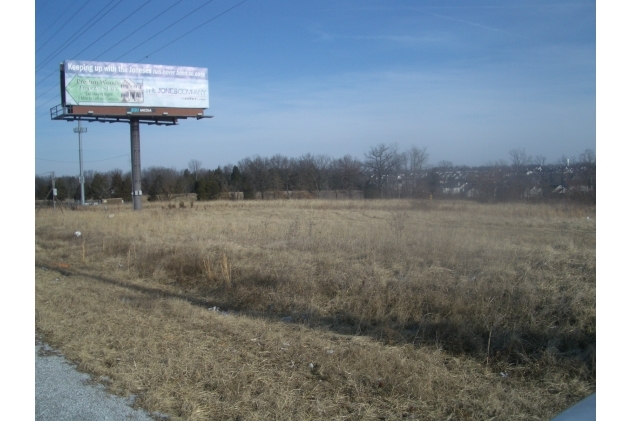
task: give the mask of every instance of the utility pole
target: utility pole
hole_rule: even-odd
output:
[[[52,181],[52,188],[53,202],[53,206],[54,212],[56,209],[56,198],[57,192],[55,186],[55,174],[53,170],[51,177]]]
[[[83,161],[82,138],[82,133],[87,132],[87,128],[81,126],[81,121],[82,120],[78,119],[78,127],[74,129],[74,133],[78,133],[79,139],[79,153],[80,171],[80,175],[79,179],[81,187],[81,206],[85,205],[84,181],[83,170]]]

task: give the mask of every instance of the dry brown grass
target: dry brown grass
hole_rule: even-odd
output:
[[[136,213],[125,207],[112,218],[97,209],[62,213],[40,211],[36,218],[36,265],[50,269],[36,271],[36,320],[38,332],[87,371],[110,378],[114,392],[139,394],[141,405],[183,419],[393,419],[544,419],[595,390],[595,208],[556,205],[488,205],[465,202],[417,201],[282,201],[274,202],[213,202],[190,208],[161,209],[158,205]],[[214,305],[230,314],[207,311]],[[77,229],[84,234],[79,240],[72,235]]]

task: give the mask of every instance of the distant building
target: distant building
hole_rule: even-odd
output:
[[[124,79],[122,82],[120,87],[121,91],[121,102],[140,103],[144,102],[143,87],[143,83],[137,83],[129,79]]]

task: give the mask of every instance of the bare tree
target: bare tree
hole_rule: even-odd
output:
[[[516,149],[512,149],[508,152],[511,159],[512,165],[515,169],[522,167],[528,164],[532,161],[532,158],[526,154],[525,149],[521,148]]]
[[[155,167],[150,167],[142,170],[142,176],[143,188],[147,191],[152,199],[155,198],[160,197],[169,201],[173,199],[176,194],[186,193],[186,189],[184,185],[183,180],[180,174],[175,168]],[[112,181],[113,186],[115,183],[113,174]]]
[[[202,167],[202,162],[196,159],[189,160],[188,167],[192,174],[194,174],[195,180],[196,182],[198,179],[198,174]]]
[[[399,180],[404,183],[403,187],[406,193],[412,197],[415,197],[420,184],[421,172],[429,158],[426,147],[423,148],[413,147],[412,148],[403,154],[402,154],[405,158],[402,162],[405,168],[405,174],[403,180]]]
[[[275,191],[284,189],[288,199],[289,197],[289,192],[291,185],[291,161],[286,157],[276,153],[269,161],[270,169],[272,173],[272,182]]]
[[[569,157],[564,154],[557,160],[556,164],[560,166],[565,167],[569,166],[571,162],[575,162],[577,160]]]
[[[592,149],[586,149],[580,156],[579,158],[580,162],[588,164],[593,164],[596,162],[596,158],[595,153]]]
[[[536,165],[541,167],[545,166],[545,164],[547,160],[545,156],[541,155],[537,155],[534,159],[535,166]]]
[[[421,149],[417,147],[412,147],[407,153],[409,168],[410,173],[414,174],[418,174],[429,159],[429,155],[427,152],[427,148],[425,147]]]
[[[350,155],[345,155],[345,156],[332,162],[331,167],[332,177],[335,189],[346,190],[348,198],[352,198],[352,191],[361,186],[362,172],[362,163],[358,160]]]
[[[371,148],[369,152],[365,153],[365,157],[364,166],[379,191],[379,197],[383,199],[383,188],[386,184],[389,176],[396,174],[400,167],[402,160],[397,148],[397,144],[394,144],[387,146],[383,143]]]
[[[261,192],[261,198],[265,199],[265,193],[271,186],[272,182],[269,169],[269,158],[263,158],[257,155],[252,158],[246,158],[240,161],[238,165],[242,172],[252,185],[256,191]]]
[[[328,189],[329,175],[331,164],[331,158],[326,155],[317,155],[315,156],[308,153],[298,159],[297,164],[300,182],[305,189],[310,192],[316,191],[319,198],[322,190]]]
[[[439,168],[441,172],[445,173],[446,172],[453,168],[453,163],[450,161],[444,160],[442,160],[437,163],[437,168]]]

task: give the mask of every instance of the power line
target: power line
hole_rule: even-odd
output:
[[[37,52],[46,45],[49,41],[53,39],[56,34],[62,29],[64,28],[66,24],[88,4],[90,0],[88,0],[65,22],[60,27],[53,35],[51,35],[49,39],[44,44],[39,47],[36,51]]]
[[[52,98],[46,102],[36,107],[36,109],[41,107],[45,105],[50,103],[51,102],[57,98],[55,97]],[[36,116],[36,118],[39,118],[46,115],[50,115],[50,110],[47,111],[41,114]]]
[[[57,88],[57,86],[53,86],[46,91],[36,97],[35,99],[39,99],[39,98],[52,90],[52,89]],[[53,73],[52,73],[44,79],[44,80],[49,78],[51,76],[57,73],[57,71],[53,71]],[[37,86],[39,83],[35,85]],[[35,108],[39,108],[39,105],[38,107]],[[41,83],[43,80],[42,81],[39,82]]]
[[[99,41],[106,35],[113,31],[116,28],[126,21],[126,20],[130,18],[137,12],[153,0],[149,0],[135,10],[124,19],[117,24],[109,30],[100,36],[93,42],[81,51],[75,55],[72,59],[77,57],[93,45]],[[36,86],[43,82],[56,73],[56,71],[54,71],[43,79],[36,83]],[[36,97],[36,99],[48,92],[48,90],[42,94]]]
[[[46,5],[51,1],[49,0],[47,1],[46,1],[39,7],[37,8],[40,10],[36,11],[35,15],[39,14],[40,13],[42,9],[44,9]],[[36,7],[38,6],[36,5],[35,5]]]
[[[90,163],[106,161],[116,159],[123,157],[129,157],[129,154],[124,154],[126,155],[121,155],[114,157],[97,160],[84,161],[84,162],[88,162]],[[66,163],[76,163],[76,161],[70,161],[52,160],[39,158],[35,158],[36,160],[43,161],[51,162]]]
[[[48,56],[42,64],[35,70],[37,71],[41,70],[45,64],[52,60],[52,56],[65,48],[77,40],[79,36],[86,32],[91,27],[87,26],[98,22],[110,12],[119,4],[124,0],[119,0],[116,4],[97,19],[96,21],[92,22],[102,11],[116,0],[112,0],[103,8],[92,18],[85,24],[74,34],[56,50]]]
[[[196,27],[179,37],[149,54],[141,59],[137,61],[137,63],[155,53],[163,49],[198,29],[230,11],[235,8],[246,2],[248,0],[244,0],[239,3],[231,7]]]
[[[168,11],[183,1],[184,0],[180,0],[175,3],[147,22],[143,25],[138,28],[99,55],[91,60],[94,61],[131,36]],[[52,90],[56,88],[56,86],[53,86],[43,93],[36,97],[36,99],[39,98]],[[36,109],[51,102],[56,98],[52,98],[52,99],[43,104],[36,107]],[[51,76],[57,72],[55,71],[50,74],[47,78]],[[40,117],[44,115],[44,114],[37,116]]]
[[[46,28],[46,29],[41,32],[38,36],[43,36],[48,30],[49,29],[54,26],[54,25],[61,17],[65,15],[65,12],[72,10],[72,5],[73,7],[77,0],[76,0],[69,6],[68,6],[64,12],[58,16],[59,17]],[[61,26],[60,31],[62,27],[63,28],[64,25]],[[59,31],[58,29],[57,33]]]
[[[92,61],[96,60],[104,54],[109,51],[113,48],[118,45],[123,41],[127,39],[132,35],[139,31],[153,21],[174,7],[178,4],[184,0],[179,0],[171,6],[166,9],[162,12],[128,35],[122,39],[105,51],[98,56],[93,59]]]
[[[137,63],[165,48],[212,21],[234,9],[247,1],[248,0],[244,0],[229,8],[201,24],[177,38],[154,51],[137,61]],[[195,12],[213,1],[214,0],[210,0],[181,18],[177,21],[160,31],[117,58],[111,62],[115,62],[119,59],[160,34]],[[182,1],[180,0],[172,6],[166,9],[161,13],[127,36],[92,60],[94,61],[132,35],[157,18]],[[39,98],[57,87],[54,86],[49,89],[36,98]],[[36,107],[39,108],[53,101],[54,97],[48,101]],[[44,112],[36,117],[41,117],[48,114],[48,112]]]
[[[144,41],[137,45],[133,48],[122,55],[113,60],[115,62],[119,59],[126,55],[130,52],[154,38],[173,26],[189,16],[194,13],[198,10],[204,7],[210,3],[215,0],[210,0],[205,3],[199,7],[195,9],[186,15],[176,21],[170,25],[163,29]]]
[[[99,21],[115,8],[115,7],[123,1],[121,0],[99,17],[98,17],[101,12],[111,5],[115,0],[111,0],[108,4],[101,9],[80,28],[72,35],[59,47],[55,51],[45,58],[43,63],[40,64],[38,68],[36,68],[36,72],[42,69],[52,58],[55,54],[63,50],[77,40],[84,33],[91,27],[89,26]]]
[[[124,19],[105,33],[99,38],[89,45],[84,49],[81,52],[77,53],[73,59],[75,58],[97,42],[103,37],[108,34],[113,30],[130,18],[137,12],[144,7],[153,0],[149,0],[135,10]]]

